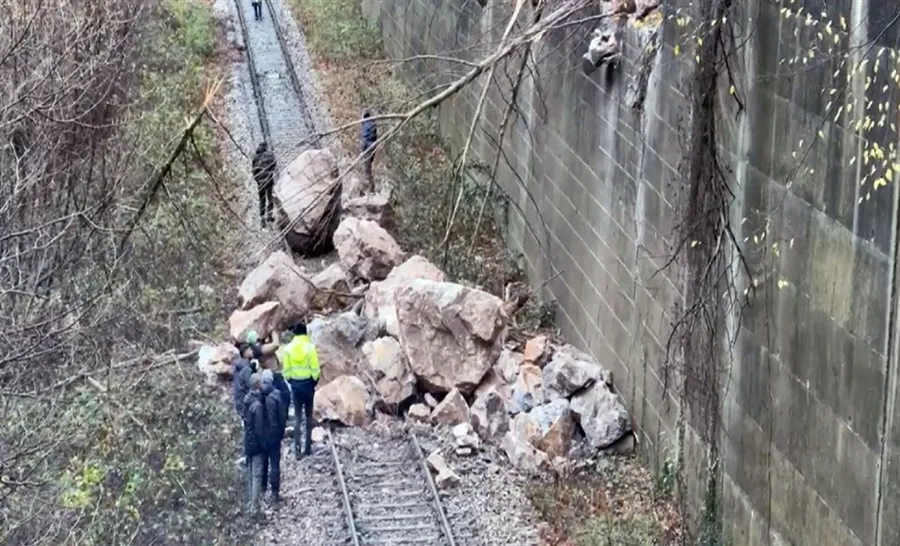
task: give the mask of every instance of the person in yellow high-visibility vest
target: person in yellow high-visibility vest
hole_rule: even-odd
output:
[[[313,407],[315,390],[320,374],[320,368],[316,349],[308,337],[305,324],[297,324],[292,329],[294,335],[291,341],[279,351],[279,355],[282,360],[282,373],[290,386],[295,415],[294,438],[294,454],[299,460],[302,456],[311,454],[311,434],[313,426]],[[301,451],[301,425],[303,429],[303,445]]]

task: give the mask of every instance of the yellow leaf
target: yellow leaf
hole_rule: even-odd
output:
[[[874,189],[877,189],[882,186],[886,186],[888,184],[887,183],[884,178],[879,178],[874,181],[873,185]]]
[[[702,46],[703,45],[703,41],[702,37],[698,37],[697,40],[698,45]]]
[[[790,241],[789,245],[791,249],[794,245],[794,240],[796,239],[792,238]]]
[[[783,279],[779,279],[777,285],[779,289],[783,289],[788,286],[789,286],[789,282]]]
[[[885,173],[885,178],[889,181],[893,181],[893,171],[889,168],[888,168]]]
[[[736,92],[735,86],[733,85],[731,85],[729,89],[729,94],[734,95]]]
[[[840,18],[840,24],[842,29],[845,30],[847,29],[847,23],[845,17],[842,15]]]
[[[674,55],[678,56],[680,53],[680,46],[677,44],[676,44],[673,49]]]
[[[693,241],[692,241],[690,246],[691,248],[696,247],[699,243],[699,241],[695,240]]]

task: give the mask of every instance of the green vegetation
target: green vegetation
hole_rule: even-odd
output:
[[[185,545],[238,544],[249,540],[247,525],[239,518],[243,492],[234,461],[239,453],[239,422],[199,378],[192,359],[177,363],[173,358],[144,356],[183,350],[190,338],[216,338],[232,283],[232,217],[226,207],[231,190],[218,180],[217,137],[210,124],[198,126],[188,149],[177,160],[119,256],[115,251],[147,192],[147,183],[165,162],[190,117],[204,101],[210,81],[216,79],[217,28],[208,2],[193,0],[166,0],[150,3],[117,0],[101,8],[136,14],[129,28],[132,49],[121,54],[134,69],[118,82],[128,102],[107,116],[105,134],[91,133],[104,176],[92,181],[107,212],[103,217],[70,229],[86,231],[84,248],[65,248],[62,255],[86,255],[86,261],[73,264],[71,273],[52,285],[49,301],[69,309],[62,334],[45,325],[50,355],[33,351],[12,366],[0,363],[0,385],[4,388],[0,424],[0,544],[178,544]],[[73,173],[70,187],[76,199],[84,184]],[[88,155],[90,144],[74,141],[75,153]],[[64,24],[78,25],[78,19],[63,9]],[[30,338],[22,338],[17,348],[31,352]],[[48,8],[45,17],[58,17]]]
[[[438,133],[436,112],[432,110],[413,118],[399,135],[387,142],[376,160],[376,176],[389,179],[394,183],[393,197],[397,220],[396,238],[404,248],[424,255],[444,270],[451,279],[471,283],[501,295],[506,284],[523,279],[523,273],[514,257],[506,248],[498,221],[505,205],[496,190],[487,192],[488,185],[472,179],[484,178],[483,167],[470,164],[464,183],[454,175],[454,163],[448,156],[448,147]],[[390,63],[372,63],[385,58],[379,36],[363,19],[358,2],[351,0],[292,0],[295,12],[307,31],[308,41],[330,99],[331,112],[338,126],[357,120],[360,110],[364,105],[377,114],[405,112],[423,99],[420,90],[411,89],[403,84],[397,67]],[[352,130],[340,135],[346,154],[354,156],[358,153],[357,131]],[[447,224],[459,192],[461,182],[463,188],[459,209],[448,235]],[[535,323],[547,319],[548,310],[536,312]],[[381,134],[385,132],[389,122],[380,122]]]

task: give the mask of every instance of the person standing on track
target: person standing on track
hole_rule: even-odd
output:
[[[293,400],[295,416],[294,435],[294,444],[293,449],[295,457],[299,460],[302,456],[311,454],[312,443],[311,438],[313,423],[313,407],[315,390],[320,374],[320,368],[316,349],[308,337],[305,324],[298,324],[292,328],[294,336],[290,343],[283,350],[283,374],[290,386]],[[301,451],[301,434],[303,434],[303,445]]]
[[[254,14],[254,18],[257,22],[262,20],[262,0],[252,0],[251,4],[253,8]]]
[[[244,401],[244,415],[245,423],[243,445],[248,468],[247,475],[248,484],[249,512],[251,517],[258,517],[260,513],[260,503],[263,485],[263,475],[270,444],[270,436],[267,410],[262,390],[261,374],[255,373],[250,378],[250,390]]]
[[[273,221],[273,193],[274,179],[277,169],[276,159],[272,151],[268,149],[267,143],[263,141],[259,145],[252,160],[252,170],[253,176],[257,184],[259,197],[259,209],[262,227]]]
[[[368,109],[362,110],[361,139],[361,152],[366,154],[364,162],[365,175],[367,179],[371,193],[375,194],[375,184],[373,171],[373,167],[375,152],[374,145],[378,138],[377,127],[374,120],[371,119],[371,115]]]

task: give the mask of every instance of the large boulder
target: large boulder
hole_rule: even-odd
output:
[[[344,206],[344,215],[361,219],[373,221],[385,229],[390,230],[394,227],[394,219],[392,207],[387,196],[382,194],[369,194],[364,196],[355,198],[345,201]]]
[[[286,229],[285,239],[288,245],[295,251],[303,255],[312,256],[321,254],[332,249],[332,237],[339,224],[341,217],[341,184],[337,181],[339,174],[335,157],[329,149],[311,150],[303,152],[290,163],[282,172],[273,189],[273,198],[276,214],[276,220],[280,229]]]
[[[250,272],[240,286],[238,294],[242,309],[247,310],[257,305],[270,301],[278,301],[281,305],[282,318],[289,322],[305,319],[309,312],[314,290],[313,285],[284,251],[275,251],[265,261]]]
[[[210,346],[202,346],[198,352],[198,367],[200,371],[208,376],[213,376],[223,378],[230,378],[233,374],[233,362],[238,358],[239,354],[237,349],[232,343],[222,343],[214,347]]]
[[[315,289],[312,301],[312,308],[319,310],[325,310],[346,307],[350,300],[351,286],[350,277],[339,263],[333,263],[314,276],[311,281]]]
[[[536,426],[537,435],[533,440],[534,446],[547,454],[551,459],[557,457],[566,457],[571,448],[575,424],[569,406],[569,402],[564,399],[559,399],[552,402],[533,408],[527,415]]]
[[[368,373],[382,402],[390,408],[395,408],[402,402],[415,393],[415,379],[410,370],[406,361],[406,357],[398,341],[391,337],[383,337],[364,344],[362,350],[367,363]]]
[[[459,284],[437,282],[421,279],[413,279],[394,292],[401,342],[409,360],[411,369],[425,389],[434,392],[448,392],[456,387],[463,395],[470,395],[495,363],[501,351],[508,319],[502,310],[503,300],[485,292],[467,288]]]
[[[575,419],[581,426],[590,445],[596,448],[605,448],[613,444],[632,429],[631,422],[626,409],[617,395],[610,390],[606,383],[599,381],[589,388],[582,391],[572,397],[570,407]]]
[[[366,330],[367,320],[363,317],[351,311],[340,314],[330,319],[316,318],[307,325],[309,337],[316,348],[321,368],[320,384],[326,384],[341,375],[356,375],[360,368],[360,362],[362,354],[359,348]]]
[[[531,364],[524,364],[520,369],[518,377],[513,390],[511,412],[515,414],[528,411],[532,408],[544,402],[544,395],[541,369],[537,365]]]
[[[370,422],[371,418],[370,410],[371,406],[369,395],[364,383],[356,376],[342,375],[317,390],[315,402],[315,416],[318,421],[325,420],[336,421],[349,426],[364,426]]]
[[[357,218],[349,217],[342,221],[334,234],[334,243],[342,265],[347,271],[356,276],[369,281],[384,280],[394,267],[402,263],[406,255],[390,234],[376,223],[370,220],[361,220]]]
[[[245,341],[248,332],[255,331],[260,339],[267,338],[271,333],[280,329],[284,322],[281,304],[275,300],[257,305],[247,310],[238,310],[232,313],[229,319],[229,331],[233,341]]]
[[[434,424],[455,425],[461,423],[469,422],[469,408],[467,402],[458,389],[452,389],[434,409],[430,418]]]
[[[398,288],[413,279],[425,279],[437,282],[442,282],[446,279],[444,273],[421,256],[415,255],[393,269],[384,281],[372,282],[365,296],[365,315],[371,320],[383,322],[387,333],[395,337],[400,336],[395,304],[395,293]]]
[[[478,435],[487,442],[497,442],[510,430],[510,421],[507,410],[507,403],[496,390],[490,390],[476,397],[470,409],[470,417],[473,428]]]
[[[567,398],[576,392],[592,384],[596,381],[602,381],[607,384],[611,384],[611,373],[604,369],[589,356],[570,345],[566,345],[557,349],[549,362],[544,368],[542,374],[544,392],[546,400],[550,401],[561,398]]]

